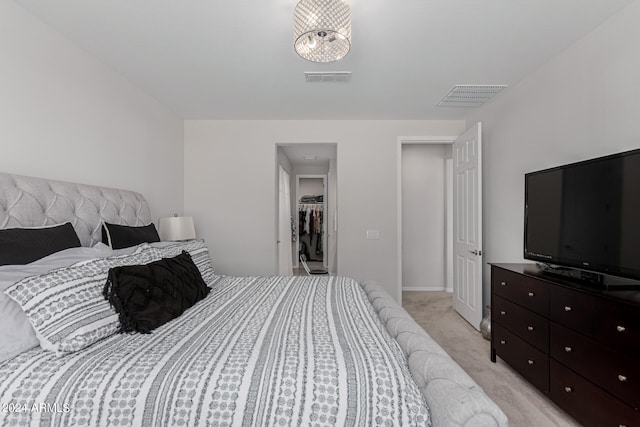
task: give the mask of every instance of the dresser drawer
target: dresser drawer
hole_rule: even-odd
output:
[[[542,351],[544,353],[548,353],[549,333],[548,335],[549,322],[546,318],[496,295],[493,297],[491,305],[492,309],[492,320],[514,333],[530,344]]]
[[[579,375],[566,368],[559,363],[552,359],[550,363],[550,395],[553,401],[586,427],[592,426],[601,427],[640,426],[640,412],[635,411],[631,408]]]
[[[640,360],[634,359],[623,353],[617,352],[602,344],[552,322],[551,327],[551,357],[598,385],[627,404],[635,408],[640,408]]]
[[[493,293],[529,309],[543,316],[548,317],[548,312],[549,296],[548,285],[543,281],[532,278],[496,267],[492,267],[492,287]]]
[[[549,360],[548,355],[540,351],[503,327],[494,323],[492,327],[493,340],[495,347],[496,354],[511,366],[519,373],[536,387],[545,392],[548,392],[549,386]]]
[[[603,300],[597,307],[598,317],[594,325],[594,335],[596,339],[605,343],[616,349],[640,359],[640,308]]]
[[[602,314],[596,315],[596,307],[598,299],[592,296],[558,286],[553,286],[550,290],[550,319],[555,322],[586,335],[592,337],[594,332],[594,325],[595,321],[601,318]]]

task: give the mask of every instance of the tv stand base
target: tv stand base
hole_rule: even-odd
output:
[[[640,378],[640,292],[615,291],[586,284],[562,275],[558,278],[543,272],[541,268],[533,264],[491,264],[491,361],[500,358],[585,427],[598,427],[608,425],[640,426],[640,390],[635,379]]]
[[[542,274],[557,278],[564,279],[573,282],[606,290],[640,290],[640,281],[629,279],[576,269],[564,267],[556,267],[546,264],[537,264]]]

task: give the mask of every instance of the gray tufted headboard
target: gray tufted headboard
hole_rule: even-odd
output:
[[[70,221],[74,227],[83,246],[91,246],[101,241],[101,221],[134,226],[148,225],[151,221],[149,205],[141,194],[130,191],[16,175],[0,173],[0,228],[29,227],[52,225]]]

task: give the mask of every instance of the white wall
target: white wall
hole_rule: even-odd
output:
[[[208,242],[217,272],[224,274],[273,274],[275,270],[275,192],[274,143],[304,143],[337,142],[338,209],[338,273],[360,279],[371,279],[380,282],[395,297],[399,296],[397,285],[397,140],[399,136],[416,135],[457,135],[463,132],[464,123],[459,121],[193,121],[187,120],[185,126],[185,209],[195,217],[199,232]],[[380,240],[366,240],[366,229],[379,230]],[[271,257],[261,256],[271,252]]]
[[[291,179],[290,181],[294,181],[295,177],[294,172],[294,168],[289,158],[286,156],[281,147],[277,147],[277,164],[282,166],[289,174]],[[292,195],[295,191],[291,191]]]
[[[331,159],[328,174],[327,185],[328,187],[327,192],[326,211],[325,215],[327,226],[327,244],[328,270],[331,274],[335,274],[337,270],[337,238],[338,240],[337,223],[335,220],[337,209],[337,168],[336,170],[337,159]]]
[[[446,226],[447,222],[446,213],[446,146],[438,144],[402,144],[402,285],[404,290],[444,290],[446,286]]]
[[[521,262],[523,253],[524,173],[549,167],[640,147],[640,25],[640,2],[636,1],[516,86],[506,91],[481,110],[467,122],[483,121],[484,161],[484,252],[486,262]],[[489,301],[489,266],[485,270],[485,303]]]
[[[326,175],[329,170],[329,165],[324,166],[318,165],[298,165],[300,164],[294,166],[294,171],[296,175]]]
[[[12,1],[0,1],[0,51],[2,55],[0,69],[0,169],[4,172],[128,189],[141,192],[149,201],[154,219],[183,211],[183,120],[139,90]]]
[[[323,178],[307,178],[298,176],[298,194],[297,196],[299,201],[301,197],[306,195],[315,196],[324,195],[324,182]]]

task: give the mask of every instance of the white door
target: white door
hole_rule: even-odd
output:
[[[291,242],[292,234],[290,200],[290,177],[287,171],[281,166],[279,166],[279,185],[278,238],[278,274],[282,276],[293,275],[292,264],[292,247]]]
[[[482,190],[481,149],[481,123],[477,123],[455,141],[453,149],[454,195],[453,199],[454,265],[454,285],[453,308],[474,327],[478,329],[483,314],[482,299]]]

